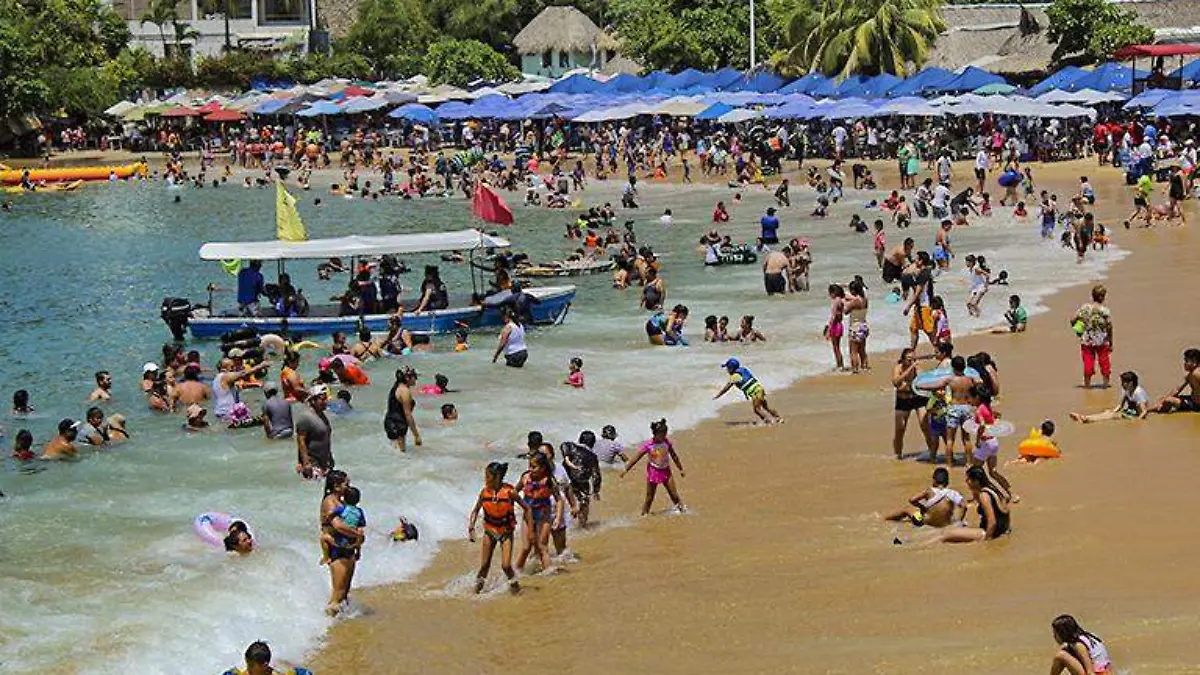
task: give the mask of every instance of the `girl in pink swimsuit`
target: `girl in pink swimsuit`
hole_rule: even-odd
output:
[[[831,302],[830,319],[823,332],[824,336],[830,341],[835,359],[837,371],[845,370],[844,361],[840,343],[845,331],[843,320],[845,301],[845,291],[843,287],[837,284],[831,284],[828,288],[828,292]]]
[[[671,470],[671,461],[679,469],[681,477],[685,477],[684,469],[668,436],[668,427],[665,419],[661,419],[651,424],[652,438],[640,447],[635,456],[627,462],[622,477],[630,471],[644,456],[648,456],[646,497],[640,514],[644,516],[648,514],[653,503],[658,485],[664,485],[677,510],[682,513],[686,509],[678,494]]]

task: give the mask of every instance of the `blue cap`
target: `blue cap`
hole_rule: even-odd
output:
[[[740,362],[735,358],[729,358],[722,366],[723,368],[730,369],[736,369],[740,368]]]

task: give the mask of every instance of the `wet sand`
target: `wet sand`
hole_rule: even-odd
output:
[[[770,396],[788,423],[771,429],[746,425],[753,416],[746,403],[726,408],[722,417],[673,436],[688,475],[678,482],[690,515],[637,518],[645,483],[641,466],[623,480],[606,473],[604,499],[593,507],[596,528],[572,541],[580,560],[554,576],[526,576],[522,595],[471,597],[469,585],[479,558],[476,545],[448,544],[433,565],[411,583],[355,592],[367,615],[338,623],[310,665],[318,672],[389,673],[565,670],[574,673],[761,673],[852,673],[1045,672],[1054,647],[1048,624],[1058,613],[1071,613],[1107,642],[1118,669],[1141,674],[1200,672],[1193,639],[1200,631],[1200,544],[1191,521],[1200,510],[1200,492],[1192,487],[1200,465],[1200,415],[1159,416],[1147,421],[1074,425],[1067,417],[1072,410],[1096,411],[1114,405],[1118,391],[1082,390],[1077,341],[1066,321],[1088,294],[1087,286],[1068,289],[1048,299],[1049,312],[1032,316],[1028,333],[957,338],[958,353],[990,352],[999,364],[1003,394],[996,407],[1018,430],[1002,442],[1002,461],[1016,458],[1016,445],[1031,426],[1048,417],[1058,422],[1061,460],[1002,468],[1023,500],[1013,508],[1013,535],[986,544],[921,546],[927,531],[882,522],[879,517],[928,484],[933,465],[891,457],[892,390],[888,380],[896,355],[873,355],[871,374],[814,377]],[[1181,351],[1200,344],[1200,321],[1195,312],[1198,241],[1194,227],[1129,232],[1119,229],[1130,199],[1118,173],[1083,162],[1034,169],[1040,185],[1070,196],[1081,172],[1092,176],[1102,201],[1097,214],[1132,255],[1112,266],[1107,282],[1115,327],[1114,373],[1133,368],[1155,399],[1182,379]],[[681,367],[712,367],[717,387],[722,374],[713,364],[685,357]],[[914,423],[905,453],[924,450]],[[985,302],[1004,303],[1008,294],[998,287]],[[961,467],[953,472],[953,486],[966,493]],[[661,512],[670,504],[662,493],[654,510]]]

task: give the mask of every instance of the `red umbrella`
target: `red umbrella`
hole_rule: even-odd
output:
[[[201,114],[196,109],[184,106],[176,106],[165,111],[160,115],[163,117],[193,117]]]
[[[233,110],[223,109],[219,109],[204,116],[204,121],[209,122],[235,122],[242,121],[247,118],[243,113]]]
[[[472,202],[472,212],[475,217],[489,223],[504,225],[511,225],[513,221],[513,215],[511,210],[499,195],[494,192],[490,187],[480,184],[476,186]]]
[[[221,104],[217,101],[210,101],[197,109],[197,112],[201,114],[209,114],[221,110]]]

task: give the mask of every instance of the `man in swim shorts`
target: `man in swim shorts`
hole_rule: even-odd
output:
[[[1151,413],[1166,414],[1176,412],[1200,412],[1200,348],[1188,348],[1183,355],[1183,367],[1185,371],[1185,379],[1172,394],[1164,397],[1146,410],[1142,417],[1144,418]],[[1183,394],[1186,389],[1189,394]]]
[[[915,348],[919,340],[919,335],[923,332],[929,340],[931,345],[936,345],[936,323],[933,318],[931,304],[934,293],[934,284],[932,274],[933,262],[927,251],[918,252],[917,260],[905,270],[905,274],[902,278],[902,284],[910,287],[911,291],[903,312],[906,315],[911,315],[910,325],[911,347]]]
[[[787,255],[779,251],[772,251],[766,254],[763,266],[764,276],[764,284],[767,295],[784,294],[787,290],[786,273],[789,266],[789,261]]]
[[[887,283],[892,283],[900,278],[904,268],[910,263],[915,242],[913,238],[906,238],[901,245],[894,248],[887,254],[882,263],[882,279]]]

